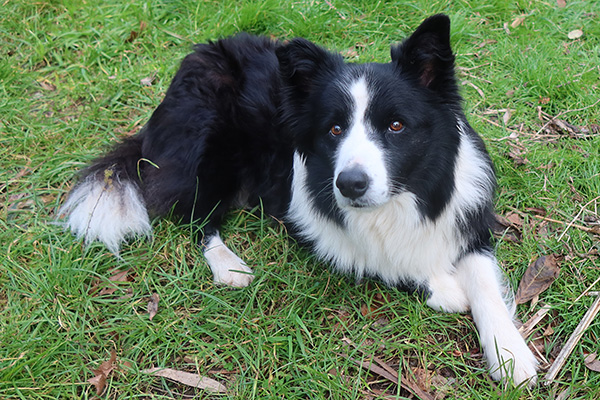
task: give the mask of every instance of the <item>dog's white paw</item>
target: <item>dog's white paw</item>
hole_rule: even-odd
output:
[[[535,385],[537,378],[537,369],[538,363],[535,357],[515,328],[514,333],[509,338],[505,337],[503,341],[497,341],[496,349],[489,349],[487,356],[492,378],[499,381],[512,382],[516,387],[524,383],[531,387]]]
[[[236,266],[229,263],[229,267],[219,267],[215,269],[211,268],[213,271],[214,282],[218,284],[222,284],[234,287],[241,288],[245,287],[251,284],[254,279],[253,270],[246,265],[240,258]]]
[[[254,277],[252,269],[247,266],[246,263],[235,254],[223,243],[217,234],[207,243],[204,253],[205,257],[212,271],[215,283],[241,288],[247,286],[253,281]]]

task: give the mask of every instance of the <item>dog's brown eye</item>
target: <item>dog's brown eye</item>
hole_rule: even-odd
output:
[[[342,132],[342,128],[338,125],[333,125],[330,130],[330,133],[335,136],[337,136],[341,134]]]
[[[390,124],[389,129],[390,131],[395,132],[400,132],[404,129],[404,125],[399,121],[394,121]]]

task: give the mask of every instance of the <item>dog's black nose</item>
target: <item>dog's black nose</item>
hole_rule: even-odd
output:
[[[336,185],[344,197],[354,200],[365,194],[368,189],[370,182],[368,175],[360,168],[354,167],[355,168],[346,169],[339,173],[336,181]]]

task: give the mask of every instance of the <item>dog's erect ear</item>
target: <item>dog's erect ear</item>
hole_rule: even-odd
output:
[[[454,72],[454,57],[450,44],[450,19],[445,15],[439,14],[428,18],[419,26],[411,36],[398,45],[392,47],[391,52],[392,62],[397,63],[402,72],[413,76],[423,86],[438,92],[456,93],[456,84]]]
[[[296,38],[277,49],[276,54],[279,61],[281,76],[286,84],[294,88],[298,94],[309,94],[317,79],[336,70],[339,65],[343,63],[342,57],[331,53],[325,50],[305,39],[300,38]]]

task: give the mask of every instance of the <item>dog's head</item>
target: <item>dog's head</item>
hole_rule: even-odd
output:
[[[283,128],[291,133],[297,150],[303,158],[310,177],[306,183],[323,212],[330,213],[334,204],[340,209],[367,209],[384,205],[392,196],[409,191],[415,194],[424,207],[425,214],[439,213],[452,193],[453,168],[459,141],[457,117],[462,111],[454,74],[454,56],[450,47],[450,22],[447,16],[437,15],[424,21],[411,36],[391,49],[391,62],[384,64],[357,64],[345,63],[340,55],[331,53],[303,39],[295,39],[277,50],[283,84]]]

